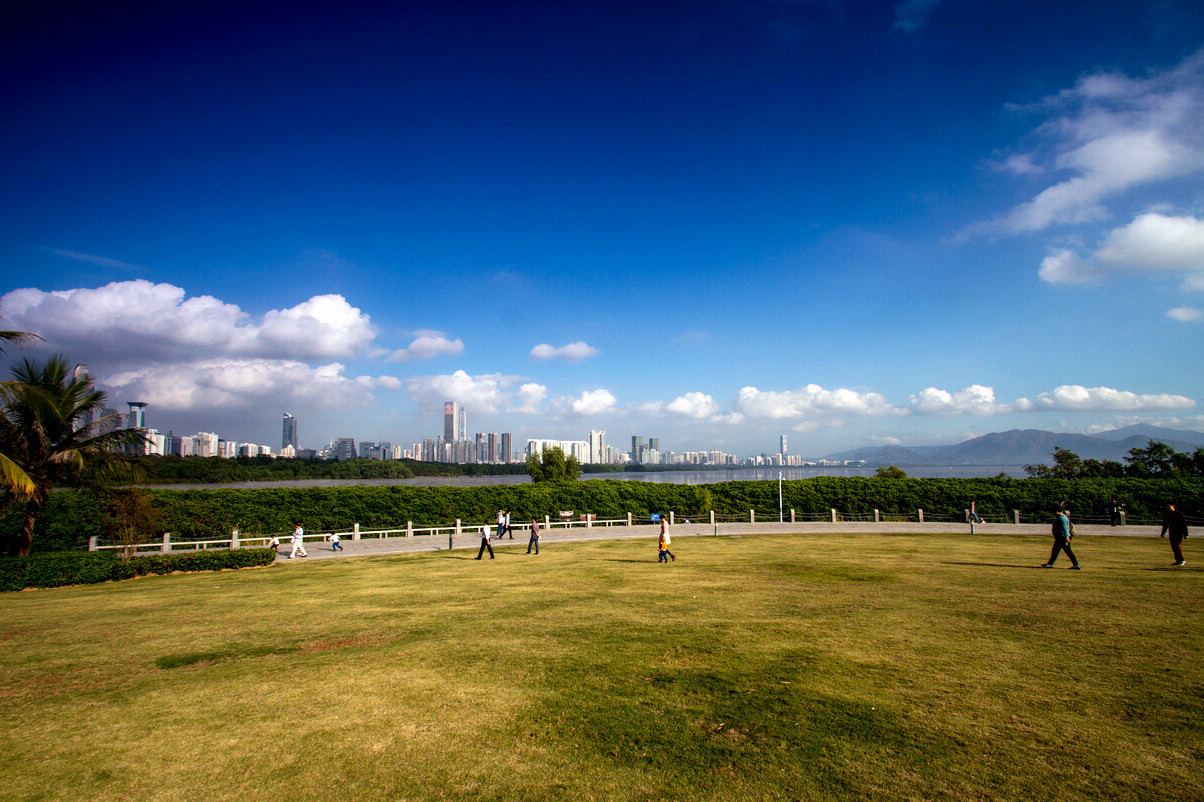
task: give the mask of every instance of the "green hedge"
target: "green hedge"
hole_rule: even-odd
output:
[[[275,554],[267,549],[221,549],[184,554],[140,555],[123,562],[114,554],[66,552],[37,554],[26,557],[0,557],[0,590],[11,591],[32,587],[45,588],[98,583],[132,578],[136,576],[182,572],[196,572],[269,565],[275,561]]]
[[[345,529],[358,522],[363,528],[402,528],[408,520],[418,527],[448,526],[458,518],[467,526],[493,519],[499,508],[509,509],[515,521],[558,515],[561,509],[594,514],[600,518],[647,517],[656,512],[674,511],[678,517],[702,518],[712,509],[721,515],[745,516],[750,508],[765,516],[778,509],[778,481],[735,481],[695,486],[592,478],[576,482],[454,487],[376,486],[194,490],[144,489],[160,516],[159,525],[175,542],[224,538],[236,527],[245,535],[289,532],[298,520],[311,532]],[[1105,521],[1113,497],[1127,504],[1131,521],[1158,522],[1166,502],[1181,503],[1190,517],[1201,514],[1204,480],[1092,479],[1077,480],[986,478],[899,479],[842,477],[820,477],[783,482],[784,507],[805,515],[821,515],[833,508],[844,514],[913,514],[919,508],[934,520],[958,520],[973,499],[980,514],[991,520],[1010,520],[1014,509],[1028,520],[1046,517],[1051,506],[1065,500],[1079,521],[1096,515]],[[92,535],[105,544],[104,500],[74,492],[55,492],[37,523],[34,550],[83,550]],[[21,527],[20,511],[11,508],[0,520],[0,538],[12,544]]]

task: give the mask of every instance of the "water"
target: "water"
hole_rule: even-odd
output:
[[[602,480],[636,481],[690,485],[698,485],[732,481],[777,481],[780,473],[783,479],[796,480],[824,476],[847,477],[869,477],[875,474],[877,468],[857,467],[788,467],[784,468],[713,470],[704,471],[692,470],[653,472],[582,474],[581,481]],[[509,485],[529,483],[531,478],[524,474],[468,477],[416,477],[409,479],[326,479],[208,484],[160,485],[161,489],[209,489],[232,488],[236,489],[367,486],[433,486],[472,487],[494,485]],[[910,478],[973,478],[994,477],[1003,472],[1013,478],[1025,478],[1023,466],[1014,465],[992,466],[963,465],[959,466],[919,466],[904,468]]]

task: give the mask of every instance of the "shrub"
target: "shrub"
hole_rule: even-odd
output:
[[[123,562],[113,553],[60,552],[35,554],[28,557],[0,557],[0,591],[11,591],[31,587],[45,588],[98,583],[132,578],[141,575],[207,571],[268,565],[274,562],[276,556],[268,549],[222,549],[183,554],[170,554],[138,556]]]

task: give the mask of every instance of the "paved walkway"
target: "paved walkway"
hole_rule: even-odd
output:
[[[670,529],[672,538],[764,534],[970,534],[970,525],[944,522],[927,523],[817,522],[781,523],[759,522],[755,523],[677,524]],[[354,557],[454,550],[474,550],[480,547],[479,530],[466,529],[450,543],[447,536],[420,535],[411,537],[372,538],[355,541],[347,537],[341,539],[342,551],[334,551],[328,541],[306,540],[307,558],[297,558],[294,562],[346,557]],[[650,525],[555,528],[541,532],[540,547],[553,547],[558,543],[601,540],[647,539],[653,551],[659,534],[659,524]],[[1159,526],[1135,526],[1075,525],[1078,536],[1107,536],[1158,537],[1161,530]],[[1006,535],[1050,535],[1050,524],[1004,524],[987,523],[973,525],[975,534]],[[526,547],[529,537],[528,530],[515,530],[513,539],[491,540],[495,548]],[[286,540],[281,545],[277,562],[287,562],[291,546]]]

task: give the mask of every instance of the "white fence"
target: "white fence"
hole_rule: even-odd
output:
[[[273,533],[244,535],[235,529],[229,537],[207,540],[172,540],[172,533],[165,533],[161,541],[136,544],[100,544],[95,536],[90,539],[89,550],[129,550],[133,553],[160,553],[189,552],[217,548],[266,548],[271,541]],[[912,520],[922,523],[926,522],[925,510],[916,510],[914,516],[897,513],[885,514],[877,510],[867,513],[842,513],[834,509],[825,514],[799,514],[794,510],[776,510],[769,514],[750,509],[746,516],[718,515],[712,510],[709,514],[709,524],[739,522],[757,523],[810,521],[851,522],[886,522]],[[484,523],[466,523],[458,519],[453,526],[415,528],[410,520],[403,528],[379,529],[362,529],[357,522],[351,529],[307,533],[302,537],[305,542],[324,541],[336,534],[342,539],[354,540],[422,537],[441,538],[446,535],[450,540],[465,534],[475,535]],[[546,515],[541,523],[544,530],[619,526],[624,527],[654,523],[656,519],[636,519],[631,512],[623,519],[597,519],[591,514],[575,514],[571,511],[561,511],[556,519]],[[530,530],[530,522],[520,522],[511,526],[516,532]],[[283,545],[291,539],[291,532],[274,533]],[[926,519],[931,522],[948,521],[948,516],[930,516]],[[1013,511],[1013,518],[1009,523],[1020,524],[1020,511]],[[669,512],[670,524],[677,523],[676,514]],[[962,522],[969,522],[969,510]]]

